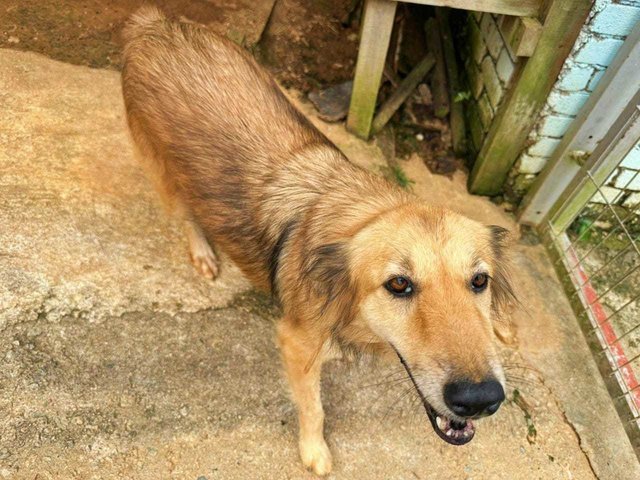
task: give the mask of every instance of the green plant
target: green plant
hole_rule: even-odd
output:
[[[471,97],[471,92],[469,91],[460,91],[455,94],[455,95],[453,99],[454,103],[459,103],[470,99]]]
[[[398,165],[390,165],[392,166],[382,168],[386,177],[394,181],[404,189],[409,189],[415,182],[408,177],[402,168]]]

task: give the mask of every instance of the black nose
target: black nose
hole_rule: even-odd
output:
[[[505,397],[503,388],[500,383],[495,380],[487,380],[478,383],[474,383],[467,381],[459,381],[445,385],[444,392],[444,399],[447,406],[457,415],[464,417],[472,417],[490,415],[497,411]]]

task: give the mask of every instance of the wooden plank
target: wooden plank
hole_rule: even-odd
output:
[[[381,107],[373,122],[372,129],[372,133],[377,133],[382,129],[397,110],[408,97],[415,89],[429,71],[434,66],[435,62],[433,55],[429,52],[403,80],[398,87],[385,103]]]
[[[598,144],[579,174],[574,178],[550,213],[549,220],[557,233],[566,230],[597,191],[595,184],[603,185],[618,166],[640,139],[640,111],[638,107],[640,100],[640,91],[635,96],[634,101],[625,110],[621,116]],[[587,171],[591,177],[587,176]]]
[[[438,21],[432,17],[427,20],[425,24],[425,31],[428,49],[432,54],[435,60],[435,67],[431,77],[431,88],[433,95],[434,114],[439,118],[445,118],[450,112],[449,95],[447,84],[447,76],[444,57],[439,28]]]
[[[502,16],[498,22],[498,26],[505,41],[506,45],[513,57],[530,57],[533,53],[541,35],[542,31],[542,25],[537,19],[529,17],[524,17]]]
[[[579,33],[590,10],[592,0],[554,0],[549,9],[538,45],[534,53],[516,73],[517,82],[507,93],[486,137],[469,178],[469,189],[473,194],[494,195],[500,193],[509,171],[524,148],[528,136],[538,116]]]
[[[359,137],[365,139],[369,138],[379,89],[395,16],[397,2],[385,0],[367,0],[364,9],[360,43],[354,79],[354,83],[347,123],[347,129]]]
[[[439,22],[448,80],[450,100],[450,123],[452,138],[452,144],[454,152],[458,155],[466,154],[466,131],[463,107],[462,102],[456,102],[456,95],[461,92],[460,83],[451,30],[449,22],[449,10],[444,8],[438,8],[436,11],[436,16]]]
[[[583,152],[589,155],[597,149],[598,145],[612,127],[614,120],[618,118],[630,104],[635,105],[639,100],[633,100],[640,88],[640,78],[637,74],[640,69],[640,29],[635,29],[627,38],[613,61],[582,109],[565,134],[561,143],[555,150],[546,167],[538,177],[521,203],[519,218],[520,222],[536,226],[545,225],[560,202],[564,202],[564,193],[579,174],[581,167],[575,160],[576,152]]]
[[[517,16],[536,16],[540,13],[543,0],[402,0],[411,3],[412,3],[477,11]]]

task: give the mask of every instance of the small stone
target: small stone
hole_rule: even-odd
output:
[[[8,43],[15,44],[16,44],[20,43],[20,39],[18,37],[14,36],[9,36],[8,41]]]
[[[354,42],[358,40],[358,34],[356,33],[350,33],[347,37],[348,40],[352,42]]]
[[[417,135],[416,133],[416,139],[419,141],[423,141],[424,139],[424,135],[422,133],[418,133]]]
[[[188,408],[185,404],[184,406],[182,406],[180,410],[180,414],[182,417],[186,417],[188,414]]]
[[[318,116],[323,120],[330,122],[336,122],[345,118],[348,112],[353,84],[352,80],[347,82],[333,86],[323,90],[310,92],[308,97],[318,112]]]

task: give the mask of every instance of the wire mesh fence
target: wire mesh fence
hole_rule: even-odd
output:
[[[581,190],[590,196],[584,198],[582,207],[569,221],[557,222],[563,214],[561,210],[549,219],[545,232],[555,252],[555,261],[559,271],[565,272],[565,285],[574,309],[582,313],[584,330],[618,410],[637,452],[640,452],[640,187],[640,141],[605,178],[605,182],[598,182],[591,172],[585,172],[586,180]]]

